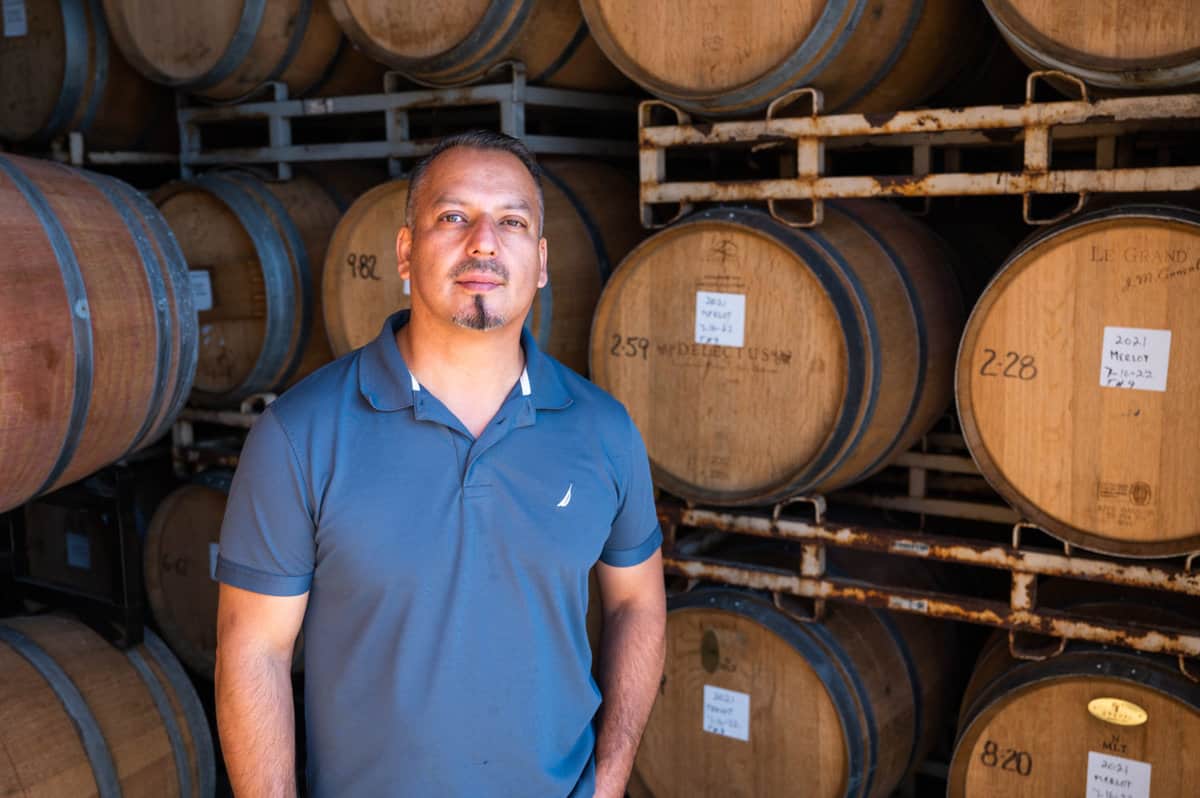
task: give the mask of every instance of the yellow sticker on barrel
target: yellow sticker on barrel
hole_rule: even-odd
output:
[[[1103,721],[1122,726],[1138,726],[1146,723],[1148,719],[1148,712],[1132,702],[1122,699],[1111,697],[1099,697],[1090,701],[1087,708],[1090,714]]]

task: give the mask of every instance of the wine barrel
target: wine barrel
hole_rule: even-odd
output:
[[[128,148],[138,142],[160,106],[172,103],[168,94],[133,71],[113,45],[97,0],[23,0],[11,8],[13,17],[0,40],[0,140],[43,142],[68,131],[83,132],[91,147]]]
[[[122,653],[82,624],[63,617],[42,616],[0,619],[0,706],[4,706],[6,722],[0,728],[0,794],[13,795],[213,798],[215,794],[215,761],[208,724],[201,704],[183,669],[159,639],[146,629],[144,643]]]
[[[1200,213],[1170,206],[1125,206],[1084,215],[1039,234],[1016,250],[982,295],[970,317],[959,349],[956,385],[959,414],[968,446],[986,480],[1026,517],[1069,543],[1092,550],[1135,557],[1166,556],[1200,549],[1200,501],[1194,478],[1200,471],[1200,449],[1189,444],[1200,436],[1196,396],[1200,381],[1200,320],[1193,311],[1200,299]]]
[[[1061,655],[1041,662],[1013,660],[1001,635],[986,649],[968,686],[960,719],[960,729],[949,771],[948,798],[1058,798],[1065,795],[1129,795],[1177,798],[1194,795],[1200,772],[1200,762],[1184,741],[1200,739],[1200,687],[1181,674],[1174,659],[1074,644]]]
[[[1200,0],[1119,0],[1098,6],[1085,0],[1048,1],[1042,0],[984,0],[984,5],[1007,42],[1022,61],[1038,69],[1056,69],[1074,75],[1104,93],[1151,92],[1200,85]]]
[[[634,798],[803,795],[815,798],[887,796],[928,750],[938,731],[947,684],[946,627],[925,619],[842,605],[831,608],[822,623],[798,623],[759,594],[728,588],[709,588],[671,596],[668,602],[665,669],[662,684],[639,750],[630,789]]]
[[[544,159],[545,233],[549,248],[549,283],[538,295],[528,321],[541,347],[577,372],[586,372],[588,337],[594,307],[613,264],[628,252],[641,237],[636,208],[636,185],[622,172],[600,163],[565,159]],[[351,206],[337,226],[327,253],[323,288],[326,328],[334,354],[341,355],[376,338],[387,316],[409,305],[408,287],[396,272],[395,242],[399,227],[404,224],[408,187],[407,180],[396,180],[370,190]]]
[[[417,0],[395,0],[386,4],[366,0],[329,0],[331,9],[349,39],[371,57],[420,82],[437,86],[457,85],[478,81],[502,61],[515,60],[525,64],[528,81],[566,88],[597,90],[621,88],[626,82],[600,52],[589,35],[576,0],[496,0],[431,4]]]
[[[891,111],[911,105],[935,91],[961,68],[972,52],[957,45],[985,20],[974,4],[951,0],[900,0],[878,4],[867,0],[756,0],[752,2],[695,4],[686,0],[670,0],[649,5],[632,0],[580,0],[584,15],[597,44],[619,69],[652,94],[693,113],[708,116],[744,115],[761,110],[773,99],[797,88],[812,86],[824,92],[826,111]]]
[[[166,432],[185,401],[195,372],[198,330],[185,264],[175,239],[154,206],[130,186],[107,177],[43,161],[0,154],[0,285],[0,398],[0,512],[38,495],[79,479],[153,441]]]
[[[179,242],[202,298],[198,304],[200,331],[199,360],[192,400],[200,404],[230,406],[257,392],[279,392],[331,359],[317,293],[328,240],[340,213],[335,201],[317,182],[303,175],[284,183],[267,183],[245,172],[224,172],[166,184],[153,197]]]
[[[285,82],[294,96],[321,82],[337,53],[341,38],[340,30],[330,14],[327,0],[211,0],[207,2],[173,0],[145,3],[138,0],[103,0],[113,38],[131,65],[150,80],[209,99],[226,101],[239,99],[271,81]]]
[[[147,599],[155,621],[171,649],[193,671],[209,679],[213,678],[216,660],[219,583],[214,579],[220,533],[232,475],[225,472],[203,472],[193,483],[178,488],[159,505],[148,528],[143,551],[143,569]],[[293,667],[298,673],[302,668],[302,642],[298,641]]]
[[[942,243],[924,227],[885,202],[829,203],[822,226],[804,231],[792,229],[753,209],[717,208],[698,213],[648,239],[627,257],[608,283],[597,307],[591,341],[591,377],[625,404],[644,437],[657,484],[682,498],[720,504],[768,502],[801,492],[829,491],[877,472],[894,455],[907,449],[941,414],[951,395],[953,351],[961,327],[962,303]]]

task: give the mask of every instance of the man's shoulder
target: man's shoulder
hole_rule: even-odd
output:
[[[552,364],[563,386],[572,399],[572,409],[587,419],[587,423],[594,425],[599,424],[602,431],[626,435],[632,422],[626,407],[608,392],[588,379],[548,355],[547,360]]]
[[[319,368],[285,391],[269,407],[275,417],[285,428],[293,429],[311,426],[316,421],[323,419],[335,419],[338,414],[329,412],[334,406],[344,411],[347,400],[353,402],[359,397],[358,380],[358,360],[361,350],[355,350]]]

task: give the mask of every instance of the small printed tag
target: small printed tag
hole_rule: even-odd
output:
[[[744,346],[745,308],[746,295],[742,294],[702,291],[696,291],[695,343],[739,348]]]
[[[1152,766],[1148,763],[1091,751],[1088,754],[1087,783],[1086,791],[1087,798],[1150,798],[1151,774]]]
[[[2,7],[4,38],[22,37],[28,35],[28,29],[25,0],[3,0]]]
[[[91,570],[90,543],[85,535],[67,531],[65,535],[66,555],[66,562],[69,567],[85,570]]]
[[[1105,326],[1100,375],[1100,386],[1162,392],[1166,391],[1172,331]]]
[[[219,543],[209,543],[209,569],[210,579],[213,581],[217,581],[216,573],[219,554]]]
[[[749,714],[750,698],[749,694],[725,689],[709,685],[704,685],[703,696],[703,731],[749,742]]]
[[[206,270],[190,270],[189,275],[194,304],[198,312],[211,310],[213,306],[213,297],[210,273]]]

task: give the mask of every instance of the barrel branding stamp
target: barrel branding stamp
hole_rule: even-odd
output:
[[[1095,717],[1106,722],[1122,726],[1139,726],[1145,724],[1148,719],[1148,712],[1141,707],[1127,700],[1111,697],[1099,697],[1090,701],[1087,706],[1088,712]]]

